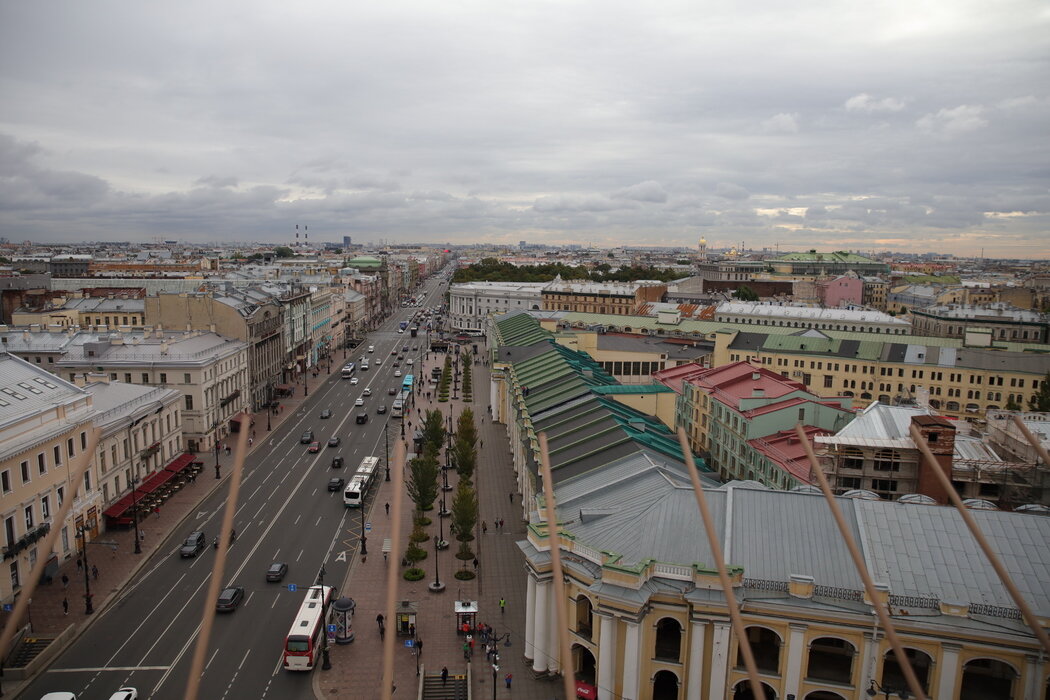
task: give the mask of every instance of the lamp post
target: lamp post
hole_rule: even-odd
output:
[[[388,434],[389,424],[389,419],[388,417],[384,427],[384,440],[386,452],[385,481],[390,482],[390,446]]]
[[[134,534],[135,543],[134,548],[134,554],[141,554],[141,549],[139,529],[138,525],[139,518],[137,492],[137,485],[140,480],[136,477],[132,479],[133,512]]]
[[[361,532],[360,536],[361,546],[361,553],[362,557],[367,556],[367,539],[365,535],[365,513],[362,505],[361,514]]]
[[[271,431],[271,415],[273,411],[273,385],[272,380],[268,385],[268,390],[267,415],[267,431]]]
[[[891,688],[883,685],[872,679],[869,687],[865,692],[870,697],[875,697],[879,692],[883,693],[885,700],[889,700],[890,696],[894,695],[903,700],[908,700],[911,696],[908,690]]]
[[[308,378],[309,368],[305,366],[305,359],[304,362],[303,380],[304,388],[304,398],[308,397]]]
[[[220,446],[218,438],[218,433],[216,428],[215,455],[215,478],[220,480],[220,471],[219,458]]]
[[[493,700],[496,700],[497,687],[499,667],[499,656],[498,651],[493,654],[492,665],[492,696]]]
[[[85,592],[84,596],[85,600],[85,615],[93,614],[94,610],[92,604],[92,596],[90,588],[90,574],[87,553],[86,527],[81,526],[76,528],[76,536],[81,539],[81,557],[83,565]]]

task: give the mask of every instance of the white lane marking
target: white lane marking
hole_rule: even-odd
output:
[[[254,594],[254,591],[252,591],[245,600],[244,605],[244,607],[247,607],[251,600]]]
[[[183,573],[175,583],[171,587],[169,591],[157,601],[157,603],[149,613],[145,615],[139,625],[127,635],[124,642],[114,653],[107,662],[105,666],[110,666],[114,660],[124,647],[130,642],[132,637],[145,625],[148,618],[164,603],[165,599],[173,593],[175,589],[186,577],[186,573]]]
[[[212,662],[215,658],[219,651],[219,647],[218,649],[217,647],[205,665],[205,670],[206,670],[211,667],[210,666]]]
[[[251,648],[250,648],[246,650],[244,657],[243,656],[241,663],[237,666],[238,670],[242,669],[244,663],[248,657],[249,653],[251,652]]]
[[[89,672],[93,673],[106,672],[126,672],[155,671],[168,670],[169,666],[134,666],[121,667],[96,667],[74,668],[47,669],[47,673],[78,673]]]
[[[301,514],[300,514],[298,515],[297,515],[296,519],[293,524],[294,525],[298,525],[299,521],[301,518]]]
[[[296,559],[296,562],[299,562],[301,559],[305,551],[306,550],[300,550],[300,552]]]

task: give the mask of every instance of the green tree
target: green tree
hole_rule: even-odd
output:
[[[457,438],[453,445],[451,456],[457,472],[461,479],[472,480],[476,464],[476,450],[474,446],[466,441],[462,438]]]
[[[470,408],[465,408],[458,417],[456,435],[458,440],[465,440],[472,449],[477,443],[478,439],[478,435],[474,419],[474,414]]]
[[[734,298],[744,301],[758,301],[759,297],[755,291],[747,285],[741,285],[733,294]]]
[[[281,258],[288,258],[295,257],[294,251],[290,248],[286,246],[279,246],[274,249],[274,253],[276,257]]]
[[[1040,386],[1034,395],[1029,400],[1028,405],[1029,411],[1046,412],[1050,411],[1050,372],[1048,372],[1040,382]]]
[[[1009,411],[1021,411],[1023,408],[1021,404],[1011,397],[1007,401],[1005,405],[1005,409]]]
[[[474,538],[473,531],[477,523],[478,509],[477,495],[470,480],[460,480],[451,506],[451,529],[460,545],[457,557],[464,561],[474,558],[469,544]]]
[[[427,412],[424,420],[424,424],[422,430],[424,443],[428,445],[433,445],[437,451],[443,446],[445,439],[445,423],[442,414],[439,410],[434,409]]]
[[[423,455],[412,460],[409,465],[409,473],[406,486],[408,494],[415,504],[417,512],[421,512],[431,509],[437,496],[437,477],[439,468],[435,452],[428,448]]]

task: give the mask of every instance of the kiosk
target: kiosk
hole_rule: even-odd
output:
[[[454,608],[457,634],[472,634],[476,630],[477,622],[478,605],[477,601],[457,601],[454,602]]]

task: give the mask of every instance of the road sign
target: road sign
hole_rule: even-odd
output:
[[[296,592],[297,590],[297,584],[288,584],[287,588],[289,592]]]
[[[327,629],[328,633],[333,634],[335,634],[337,630],[337,626],[334,624],[328,624]]]
[[[3,604],[2,608],[4,612],[12,612],[13,610],[13,604]]]
[[[365,532],[371,532],[372,528],[372,524],[370,522],[366,522],[364,528],[365,528]]]
[[[412,639],[409,639],[405,640],[404,645],[406,648],[410,648],[414,647],[414,640]]]

